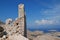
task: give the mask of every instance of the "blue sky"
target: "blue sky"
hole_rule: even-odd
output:
[[[29,28],[33,29],[31,28],[36,29],[42,29],[40,28],[45,29],[43,28],[48,29],[60,29],[60,0],[0,0],[0,20],[4,21],[4,23],[7,18],[12,18],[14,21],[15,17],[16,19],[18,15],[18,4],[23,3],[24,3],[25,7],[25,9],[27,20],[27,24],[28,28]]]

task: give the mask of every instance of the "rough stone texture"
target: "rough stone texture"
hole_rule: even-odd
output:
[[[20,35],[15,34],[13,35],[8,37],[7,40],[29,40],[23,36],[19,34]]]
[[[19,18],[23,17],[25,12],[24,11],[24,4],[19,4],[18,7],[18,18]]]
[[[12,25],[8,24],[10,25],[5,25],[5,29],[8,34],[11,35],[15,34],[16,33],[23,35],[24,35],[24,24],[23,26],[24,22],[20,23],[21,18],[19,21],[19,19],[15,21],[14,22]],[[16,24],[17,22],[18,24],[19,25]]]
[[[20,34],[13,34],[15,35],[4,36],[1,38],[0,39],[1,40],[28,40],[30,39],[26,38]]]
[[[25,34],[26,30],[25,20],[26,22],[24,11],[24,4],[19,4],[18,9],[18,18],[16,20],[12,21],[13,20],[9,18],[6,22],[5,27],[4,25],[6,32],[9,34],[7,35],[12,35],[16,33],[20,34],[24,36],[26,33]]]
[[[18,18],[13,24],[14,27],[17,27],[15,28],[17,33],[19,30],[19,33],[23,35],[24,35],[24,27],[25,29],[24,24],[24,17],[20,18]]]

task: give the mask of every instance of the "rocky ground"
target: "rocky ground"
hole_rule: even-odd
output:
[[[57,36],[60,36],[60,32],[49,33],[45,33],[42,31],[38,31],[30,32],[32,31],[27,31],[27,37],[31,40],[60,40],[60,37]]]
[[[5,27],[3,27],[4,26],[4,23],[1,22],[1,25],[0,25],[0,40],[60,40],[60,32],[55,32],[55,31],[51,33],[50,31],[49,33],[45,33],[43,31],[39,31],[37,30],[37,31],[29,31],[29,30],[27,30],[27,38],[23,36],[18,31],[20,30],[17,30],[18,29],[17,27],[14,27],[14,28],[11,27],[11,28],[9,27],[9,29],[7,31],[4,30]],[[6,25],[5,26],[6,26]],[[16,28],[17,28],[17,29]]]

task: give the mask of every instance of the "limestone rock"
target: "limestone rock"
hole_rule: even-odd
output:
[[[19,34],[20,35],[15,34],[10,36],[6,39],[9,40],[30,40],[28,39],[23,36]]]

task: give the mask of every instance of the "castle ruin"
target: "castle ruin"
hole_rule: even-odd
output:
[[[27,37],[27,33],[26,22],[25,10],[24,9],[24,4],[19,4],[18,7],[18,17],[13,21],[11,18],[7,19],[5,24],[1,26],[4,28],[4,31],[6,33],[1,35],[7,35],[12,37],[12,35],[19,35],[21,34],[22,35],[21,38],[22,36]],[[17,36],[17,37],[18,37],[19,36]],[[13,40],[13,39],[12,38],[12,40]]]
[[[7,19],[5,27],[6,27],[6,31],[11,34],[13,33],[18,33],[26,37],[27,36],[26,33],[27,35],[26,30],[26,18],[24,10],[24,4],[19,4],[18,7],[18,16],[15,21],[12,22],[12,19]],[[11,33],[10,32],[11,30]]]

